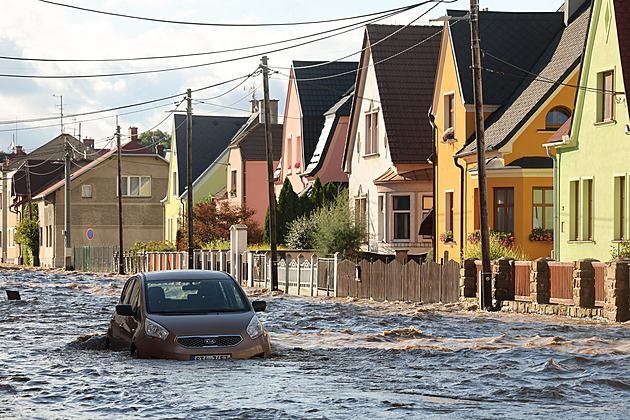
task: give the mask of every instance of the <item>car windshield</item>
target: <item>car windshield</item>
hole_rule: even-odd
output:
[[[221,312],[240,312],[250,310],[246,298],[232,279],[196,279],[192,280],[179,279],[175,280],[156,280],[147,282],[146,296],[147,312],[152,313],[198,313]]]

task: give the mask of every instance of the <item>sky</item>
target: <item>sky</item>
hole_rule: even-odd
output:
[[[415,4],[421,1],[331,0],[269,0],[265,2],[246,0],[82,0],[0,0],[0,149],[8,153],[16,143],[29,152],[51,140],[64,131],[77,137],[95,139],[97,147],[111,147],[118,122],[124,136],[133,125],[141,132],[154,129],[171,132],[174,112],[186,112],[185,91],[192,88],[193,114],[247,116],[251,97],[262,99],[262,76],[257,73],[262,55],[267,55],[271,69],[270,97],[280,101],[280,113],[284,110],[289,70],[292,60],[328,61],[332,60],[357,61],[363,37],[363,22],[382,16],[364,16]],[[376,22],[388,24],[438,24],[428,21],[445,15],[447,9],[468,10],[470,0],[447,1],[428,3]],[[480,8],[495,11],[556,11],[564,0],[480,0]],[[154,20],[239,25],[266,24],[262,26],[213,26],[158,22]],[[149,21],[87,11],[79,8],[153,19]],[[278,23],[300,23],[324,21],[310,24],[269,26]],[[363,16],[349,21],[338,19]],[[172,57],[186,54],[196,54],[189,57]]]

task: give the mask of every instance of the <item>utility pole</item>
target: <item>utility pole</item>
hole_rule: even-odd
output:
[[[32,194],[30,174],[28,159],[27,158],[25,166],[26,183],[27,189],[27,199],[29,216],[29,221],[32,222],[33,218],[33,211]],[[39,266],[39,249],[35,249],[37,250],[33,250],[33,266]]]
[[[64,135],[65,151],[65,233],[65,250],[64,254],[65,260],[65,270],[73,270],[72,258],[71,235],[71,214],[70,209],[71,177],[70,164],[71,166],[72,150],[66,134]]]
[[[261,65],[263,77],[264,101],[264,112],[265,130],[266,150],[267,164],[268,186],[269,210],[269,225],[271,256],[271,290],[278,290],[277,252],[276,214],[276,206],[274,186],[274,180],[272,131],[270,109],[268,60],[267,56],[262,56]]]
[[[123,195],[122,182],[121,159],[122,154],[121,149],[121,140],[120,127],[118,124],[118,117],[117,120],[117,127],[116,131],[117,147],[117,170],[118,196],[119,241],[119,248],[118,271],[119,274],[125,274],[124,266],[123,229]]]
[[[188,244],[188,268],[191,269],[197,268],[194,265],[193,234],[193,200],[192,177],[192,106],[191,89],[187,89],[187,129],[186,133],[187,153],[187,222]]]
[[[487,310],[493,309],[492,300],[491,268],[490,263],[490,242],[488,208],[488,197],[486,179],[486,168],[483,102],[481,51],[479,29],[479,0],[470,0],[470,15],[472,66],[474,88],[476,133],[476,144],[477,152],[480,219],[482,266],[481,277],[481,291],[480,302],[482,307]]]

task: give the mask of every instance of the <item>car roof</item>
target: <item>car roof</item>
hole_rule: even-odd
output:
[[[233,279],[229,274],[220,271],[202,270],[167,270],[163,271],[155,271],[142,273],[142,275],[146,281],[163,280],[186,280],[209,279]]]

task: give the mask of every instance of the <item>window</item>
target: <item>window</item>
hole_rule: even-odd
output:
[[[86,184],[84,185],[82,185],[82,198],[92,198],[92,185]]]
[[[237,172],[236,170],[232,170],[230,176],[231,174],[230,183],[230,196],[232,197],[236,197],[237,193]]]
[[[147,197],[151,196],[151,177],[143,176],[122,176],[122,195],[129,197]]]
[[[494,203],[495,211],[494,230],[504,232],[513,232],[514,228],[514,188],[494,188]]]
[[[419,225],[433,208],[433,196],[427,195],[426,196],[422,196],[422,205],[421,212],[419,220]],[[430,239],[433,235],[421,235],[426,239]]]
[[[584,240],[593,241],[593,202],[592,198],[593,188],[593,179],[587,179],[583,181],[583,202],[584,206],[583,211],[583,234],[582,239]]]
[[[445,208],[444,212],[445,216],[445,220],[444,231],[447,232],[453,232],[454,226],[454,191],[447,191],[445,194]]]
[[[622,240],[626,239],[626,176],[619,176],[614,178],[614,240]]]
[[[601,122],[612,121],[614,117],[614,75],[613,71],[608,71],[598,74],[598,85],[599,93],[597,122]]]
[[[452,94],[448,94],[444,96],[444,130],[447,130],[449,128],[454,128],[455,124],[455,96],[453,92]]]
[[[569,110],[564,107],[553,107],[549,112],[546,117],[546,125],[545,129],[549,131],[555,131],[558,129],[570,118],[571,114]]]
[[[292,162],[292,136],[287,137],[286,148],[286,175],[290,175],[291,174]]]
[[[373,155],[378,153],[378,108],[373,108],[373,105],[371,103],[370,108],[365,115],[365,129],[366,133],[365,146],[365,155]]]
[[[538,188],[533,188],[533,228],[553,229],[553,188],[549,187],[542,187]]]
[[[172,194],[173,196],[177,196],[178,195],[177,178],[177,172],[173,172],[172,175]]]
[[[7,246],[10,247],[15,247],[14,238],[14,228],[8,228],[7,231]]]
[[[410,196],[406,195],[407,196],[393,196],[392,198],[393,218],[394,240],[409,240],[410,238],[411,203]]]
[[[579,240],[579,215],[580,211],[579,186],[579,180],[571,181],[569,187],[570,194],[570,219],[569,240]]]
[[[385,232],[386,220],[385,205],[385,201],[386,197],[383,195],[379,195],[378,198],[378,236],[377,241],[386,241]]]
[[[367,231],[367,196],[363,196],[355,198],[355,223],[359,226],[363,228]]]

